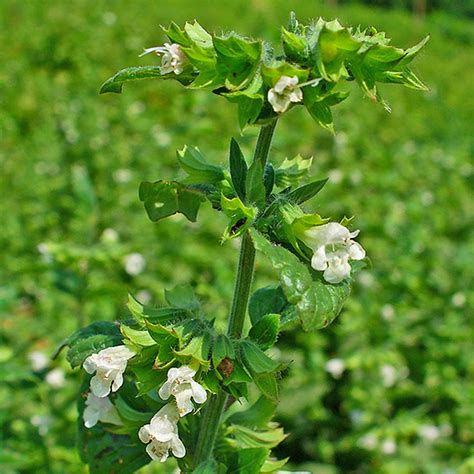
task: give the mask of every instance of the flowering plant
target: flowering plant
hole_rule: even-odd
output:
[[[314,331],[325,327],[337,317],[350,291],[352,275],[364,264],[365,250],[355,239],[359,232],[349,230],[351,218],[337,222],[306,211],[302,205],[322,191],[327,179],[305,182],[312,161],[298,156],[277,166],[267,158],[278,119],[295,106],[303,105],[318,124],[333,132],[332,107],[346,99],[349,93],[341,87],[354,80],[369,97],[389,108],[378,91],[378,83],[398,83],[418,90],[426,87],[407,66],[427,41],[405,50],[391,46],[383,32],[342,27],[338,22],[319,20],[303,26],[292,15],[288,27],[282,29],[280,50],[262,41],[245,38],[236,34],[211,35],[196,22],[180,28],[175,24],[164,30],[170,42],[144,51],[161,57],[159,64],[124,69],[104,83],[100,92],[121,92],[124,82],[147,78],[172,79],[191,89],[204,88],[237,104],[241,129],[253,124],[261,127],[252,162],[248,162],[235,139],[230,140],[229,167],[211,164],[197,148],[185,147],[177,153],[177,161],[186,174],[183,180],[142,182],[138,194],[150,219],[155,223],[178,212],[194,223],[204,200],[230,219],[221,240],[242,238],[235,288],[226,334],[219,331],[213,318],[205,315],[191,287],[179,287],[165,292],[167,307],[149,308],[130,295],[128,306],[133,319],[119,322],[98,322],[76,332],[67,341],[67,357],[73,367],[82,365],[87,375],[79,399],[81,454],[93,472],[133,472],[151,460],[166,461],[171,453],[177,459],[181,472],[206,473],[240,472],[249,474],[279,470],[287,461],[274,459],[271,451],[286,435],[271,419],[278,402],[278,379],[288,368],[268,352],[276,343],[280,332],[294,330]],[[280,284],[251,291],[256,250],[266,256],[278,275]],[[261,396],[244,411],[237,403],[252,399],[251,385],[255,386]]]

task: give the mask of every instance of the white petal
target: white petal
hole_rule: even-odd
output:
[[[184,457],[186,453],[186,450],[184,445],[177,435],[175,436],[172,441],[171,446],[172,452],[175,457],[180,458]]]
[[[148,424],[143,426],[142,426],[139,431],[138,434],[139,439],[144,443],[148,443],[149,442],[151,438],[150,433],[150,429],[149,431],[150,425]]]
[[[170,368],[167,374],[167,378],[169,382],[171,382],[175,380],[176,378],[180,376],[180,370],[177,368]]]
[[[164,445],[161,443],[154,442],[150,442],[146,448],[146,451],[153,460],[159,460],[160,462],[164,462],[167,460],[168,456],[168,447]]]
[[[346,259],[338,259],[338,262],[331,261],[328,266],[323,275],[324,279],[328,282],[334,284],[340,283],[342,281],[350,275],[351,268],[349,264]]]
[[[123,382],[123,376],[122,372],[118,372],[113,381],[112,387],[112,391],[115,392],[122,386]]]
[[[313,269],[317,270],[322,271],[326,269],[328,265],[328,258],[326,254],[325,248],[326,247],[322,246],[317,249],[313,255],[311,262],[311,265]]]
[[[176,402],[178,407],[179,415],[182,417],[189,413],[193,411],[193,404],[191,401],[192,393],[192,389],[185,389],[175,394]]]
[[[290,93],[288,97],[291,102],[299,102],[303,100],[303,96],[302,91],[300,88],[296,88]]]
[[[94,395],[100,398],[106,397],[110,392],[110,381],[106,380],[97,374],[90,380],[90,389]]]
[[[331,223],[325,224],[308,229],[305,233],[306,238],[305,242],[311,249],[315,250],[321,246],[342,243],[350,237],[348,229],[338,223],[332,222]]]
[[[197,372],[193,369],[187,366],[183,366],[178,369],[179,371],[179,376],[183,378],[189,379],[193,377],[196,373]]]
[[[356,242],[352,242],[349,247],[349,254],[351,259],[356,260],[361,260],[365,258],[366,253],[362,246],[358,243]]]
[[[91,428],[96,425],[99,420],[99,412],[92,407],[89,406],[84,409],[83,416],[84,424],[86,428]]]
[[[171,396],[171,383],[168,381],[163,384],[158,393],[161,399],[166,400]],[[169,373],[168,376],[169,378]]]
[[[204,403],[207,399],[207,394],[204,388],[198,383],[193,380],[191,382],[191,386],[193,394],[193,398],[196,403],[200,404]]]
[[[90,374],[94,373],[96,370],[97,366],[95,360],[95,354],[93,354],[85,359],[83,363],[83,367],[86,372]]]

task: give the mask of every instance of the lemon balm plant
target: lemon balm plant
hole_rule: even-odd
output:
[[[275,459],[271,451],[286,435],[271,419],[278,402],[278,376],[287,368],[269,353],[283,330],[317,331],[334,321],[350,292],[352,274],[364,264],[365,252],[350,219],[332,220],[319,213],[307,212],[303,205],[323,189],[326,179],[307,182],[311,159],[298,156],[283,161],[278,167],[269,152],[277,123],[292,107],[303,106],[318,124],[333,132],[332,107],[348,98],[347,83],[355,81],[367,96],[389,108],[379,93],[378,83],[392,83],[422,90],[426,88],[408,66],[428,39],[407,50],[391,46],[385,34],[373,29],[345,28],[336,21],[319,20],[303,26],[292,15],[288,26],[281,29],[281,44],[277,46],[231,33],[223,35],[208,34],[196,21],[181,28],[174,23],[164,31],[169,39],[164,45],[147,48],[142,55],[152,55],[158,64],[126,68],[105,82],[100,92],[121,92],[124,82],[148,78],[176,80],[188,89],[206,89],[237,104],[240,127],[257,126],[260,130],[252,160],[244,156],[237,141],[231,138],[228,167],[209,163],[199,149],[187,146],[177,152],[177,162],[186,173],[184,180],[142,182],[138,195],[153,223],[179,212],[194,223],[202,202],[209,201],[214,209],[229,218],[221,240],[241,239],[240,255],[226,333],[216,329],[212,315],[205,315],[190,286],[165,291],[167,306],[152,308],[129,296],[130,321],[98,322],[78,331],[66,340],[67,358],[73,367],[82,366],[85,375],[79,398],[79,444],[82,457],[92,472],[133,472],[150,461],[164,462],[173,455],[184,473],[271,472],[280,469],[287,461]],[[256,251],[263,253],[279,276],[278,284],[251,292]],[[252,384],[261,396],[244,410],[239,402],[247,399]]]

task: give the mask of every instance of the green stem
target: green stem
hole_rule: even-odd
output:
[[[250,291],[254,272],[255,250],[250,234],[246,232],[242,238],[239,261],[232,305],[229,317],[227,333],[231,338],[236,339],[241,337],[244,325]],[[223,390],[210,399],[204,411],[194,457],[195,467],[207,460],[211,459],[217,434],[220,427],[220,422],[228,396]],[[261,128],[254,155],[254,161],[260,161],[264,167],[267,161],[269,151],[277,120]]]

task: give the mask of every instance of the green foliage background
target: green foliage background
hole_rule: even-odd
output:
[[[316,1],[234,0],[220,4],[209,1],[76,1],[21,2],[6,0],[0,3],[0,91],[1,164],[0,301],[1,324],[0,349],[0,465],[5,473],[85,473],[74,448],[76,409],[73,402],[80,376],[70,371],[61,357],[41,372],[32,372],[28,354],[37,349],[51,355],[57,345],[77,327],[88,321],[125,317],[126,292],[149,291],[154,303],[162,303],[164,289],[179,283],[192,283],[210,314],[224,319],[231,297],[237,252],[233,243],[218,243],[226,221],[205,207],[197,225],[178,217],[154,225],[148,221],[137,194],[139,182],[177,176],[175,149],[196,144],[216,163],[225,163],[229,137],[240,136],[234,106],[204,92],[185,91],[177,84],[150,82],[130,85],[122,96],[97,96],[101,82],[123,66],[156,63],[155,57],[137,58],[143,47],[159,45],[164,39],[157,25],[196,19],[210,30],[232,30],[274,40],[292,8],[300,18],[337,16],[343,24],[374,25],[390,34],[397,45],[410,46],[430,32],[432,39],[415,66],[431,89],[427,94],[386,86],[385,95],[393,107],[392,115],[355,92],[336,114],[337,136],[322,131],[298,108],[287,114],[278,126],[272,159],[277,162],[297,154],[314,155],[313,177],[331,179],[313,209],[337,219],[354,214],[361,241],[372,259],[372,267],[359,273],[354,291],[340,318],[330,327],[315,334],[291,333],[280,337],[281,356],[292,363],[284,380],[278,419],[290,434],[277,454],[292,457],[293,466],[319,473],[474,473],[474,416],[472,290],[474,272],[473,235],[472,95],[469,91],[474,63],[472,23],[436,11],[422,21],[405,12],[346,5],[334,10]],[[138,251],[146,260],[145,270],[134,278],[124,271],[124,257]],[[53,367],[66,371],[66,387],[57,389],[45,380]],[[336,380],[324,368],[331,358],[343,358],[347,370]],[[267,284],[273,276],[263,258],[258,263],[258,284]],[[250,154],[257,130],[251,129],[239,140]],[[118,232],[119,242],[107,243],[102,232],[110,227]],[[438,428],[439,437],[432,441],[422,435],[431,424]],[[53,256],[49,259],[37,251],[40,243],[48,243]],[[384,383],[383,370],[394,373],[393,384]],[[387,441],[395,441],[395,453],[386,453]],[[147,471],[165,472],[154,466]]]

